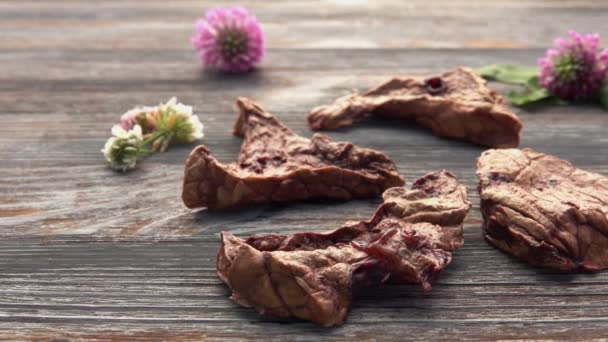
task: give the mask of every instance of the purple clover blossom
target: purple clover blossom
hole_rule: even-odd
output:
[[[228,72],[240,72],[249,71],[262,60],[264,53],[264,38],[262,29],[255,16],[250,14],[245,8],[238,7],[230,8],[217,8],[207,11],[205,17],[198,20],[195,27],[196,33],[191,42],[198,51],[201,62],[205,65],[214,67],[220,70]]]
[[[599,43],[600,37],[598,33],[582,35],[573,30],[569,31],[570,39],[564,38],[555,39],[555,47],[547,50],[545,57],[539,59],[537,64],[541,67],[539,83],[557,97],[567,100],[585,100],[596,96],[608,74],[608,50],[599,50]]]
[[[118,125],[123,129],[127,131],[132,129],[137,123],[137,119],[139,115],[143,113],[139,108],[135,108],[135,109],[130,110],[123,114],[120,119],[120,123]]]
[[[155,126],[151,116],[158,111],[157,107],[137,107],[128,111],[121,116],[118,126],[127,131],[131,129],[136,125],[141,125],[144,133],[145,134],[155,130]]]

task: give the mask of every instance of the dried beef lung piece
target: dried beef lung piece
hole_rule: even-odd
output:
[[[553,156],[536,152],[530,149],[487,150],[478,158],[477,171],[484,223],[483,228],[486,240],[500,249],[534,265],[570,271],[597,271],[608,267],[608,178],[578,169],[568,162]]]
[[[221,209],[241,207],[249,204],[326,198],[324,199],[345,200],[378,196],[387,188],[404,184],[403,178],[399,174],[393,161],[381,152],[356,146],[348,142],[336,142],[326,135],[316,134],[310,139],[297,135],[251,100],[246,98],[238,98],[237,103],[240,113],[234,128],[235,135],[244,137],[238,161],[227,165],[221,164],[213,157],[205,146],[198,146],[191,153],[186,162],[182,197],[187,208],[206,207],[212,209]]]
[[[430,284],[451,261],[452,253],[463,244],[463,221],[470,207],[465,187],[448,171],[441,171],[425,175],[414,183],[411,190],[399,187],[389,189],[383,193],[384,201],[369,221],[349,222],[336,230],[319,233],[309,232],[290,235],[274,235],[254,236],[245,240],[223,231],[217,262],[217,274],[232,290],[232,299],[241,305],[254,308],[260,313],[286,317],[291,316],[329,326],[342,324],[347,317],[354,292],[359,289],[389,281],[421,284],[424,289],[430,290]]]
[[[460,67],[435,77],[396,77],[381,85],[362,94],[356,93],[339,98],[332,104],[314,108],[309,115],[308,119],[310,127],[317,130],[331,130],[350,125],[371,115],[411,121],[429,129],[438,136],[469,141],[478,144],[497,148],[516,147],[519,143],[519,133],[523,125],[518,117],[506,107],[501,96],[486,86],[486,82],[467,68]]]

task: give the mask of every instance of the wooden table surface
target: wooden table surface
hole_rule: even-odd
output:
[[[230,76],[202,70],[189,42],[195,19],[213,4],[202,1],[0,1],[0,338],[11,340],[214,340],[237,339],[266,340],[455,340],[534,339],[583,340],[608,336],[608,273],[571,275],[532,268],[492,248],[481,238],[481,220],[474,168],[475,159],[484,148],[465,143],[441,139],[413,126],[373,120],[329,135],[388,153],[409,182],[425,173],[443,168],[453,171],[468,188],[473,207],[465,224],[465,244],[428,295],[415,286],[391,285],[369,290],[356,299],[346,325],[328,330],[306,322],[263,316],[229,301],[229,291],[215,275],[215,256],[222,229],[243,236],[260,233],[331,229],[348,220],[368,218],[380,200],[368,200],[331,204],[304,203],[261,206],[238,212],[216,213],[186,210],[180,198],[184,161],[192,146],[182,146],[144,160],[134,172],[123,175],[108,170],[100,150],[121,113],[138,104],[154,105],[173,96],[194,107],[206,127],[204,142],[223,163],[235,159],[242,141],[229,133],[236,114],[233,103],[237,96],[252,96],[301,135],[310,135],[305,118],[308,110],[355,89],[364,89],[397,74],[437,72],[457,65],[476,66],[499,62],[533,64],[555,37],[573,28],[583,32],[599,31],[608,43],[608,2],[559,0],[486,1],[482,0],[283,1],[243,2],[263,22],[268,48],[266,60],[257,72]],[[608,114],[596,108],[560,106],[517,110],[524,123],[522,145],[566,158],[582,168],[608,175]]]

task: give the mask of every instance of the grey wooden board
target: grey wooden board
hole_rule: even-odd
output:
[[[326,330],[309,323],[263,316],[231,303],[228,290],[215,275],[214,266],[219,231],[228,230],[240,236],[262,233],[333,229],[347,220],[368,218],[380,199],[335,203],[301,203],[259,206],[238,212],[214,213],[184,209],[180,197],[183,163],[192,146],[180,146],[144,160],[135,172],[123,175],[111,172],[99,151],[121,113],[138,104],[155,104],[174,95],[194,106],[206,127],[203,141],[223,163],[235,159],[241,140],[229,134],[236,115],[233,106],[235,96],[252,96],[301,135],[311,135],[304,119],[309,109],[355,89],[364,89],[397,74],[437,72],[458,65],[476,66],[499,62],[533,64],[547,42],[570,27],[608,34],[605,19],[608,3],[601,1],[441,1],[430,6],[423,1],[384,1],[371,3],[245,2],[266,25],[269,49],[261,70],[249,74],[228,76],[202,70],[187,42],[195,17],[211,4],[189,1],[118,1],[86,4],[76,1],[0,1],[0,294],[0,339],[142,340],[265,339],[317,340],[322,339],[363,340],[553,339],[584,340],[608,336],[608,273],[570,275],[532,268],[493,249],[482,240],[474,164],[483,147],[437,138],[414,126],[385,121],[372,121],[328,134],[334,138],[385,151],[394,159],[408,183],[425,173],[443,168],[453,171],[467,187],[474,205],[465,224],[465,245],[428,295],[414,286],[388,285],[359,295],[346,325]],[[517,110],[525,124],[521,144],[571,160],[581,168],[608,175],[608,114],[592,106],[561,106]]]

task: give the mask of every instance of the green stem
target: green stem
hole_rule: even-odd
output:
[[[166,130],[160,130],[154,133],[147,138],[143,141],[141,146],[143,147],[148,145],[152,143],[157,139],[162,136],[168,133],[169,133],[169,131],[165,129]]]
[[[142,156],[149,155],[153,153],[151,150],[143,148],[141,148],[137,151],[137,155],[140,156],[140,155]]]
[[[167,131],[169,130],[164,129],[153,133],[145,139],[143,141],[138,151],[137,150],[137,155],[138,157],[142,156],[146,156],[154,153],[154,151],[146,147],[154,143],[157,139],[161,138],[171,132]]]

